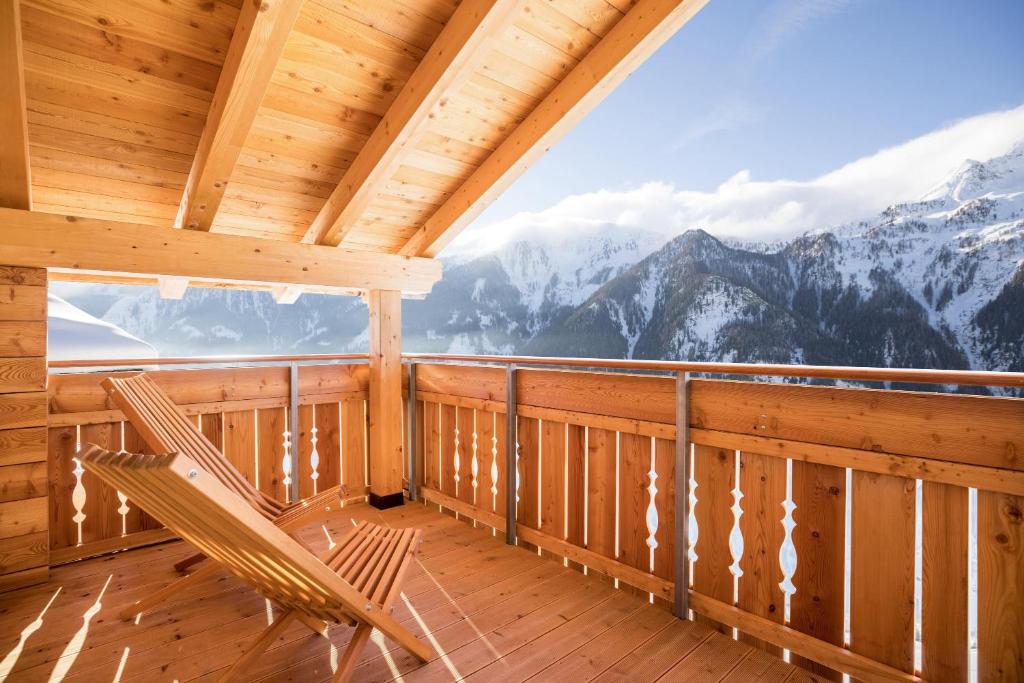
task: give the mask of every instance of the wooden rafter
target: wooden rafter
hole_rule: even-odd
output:
[[[705,5],[708,0],[640,0],[540,103],[529,115],[399,250],[404,255],[434,256],[511,183]]]
[[[472,72],[471,64],[484,52],[490,38],[500,32],[513,13],[516,0],[480,0],[473,2],[463,2],[456,10],[413,73],[320,211],[303,236],[303,243],[339,245],[398,166],[403,151],[433,112],[444,106],[445,98],[459,89]]]
[[[228,183],[286,42],[302,5],[302,0],[262,0],[243,3],[181,201],[175,223],[176,227],[207,231],[211,229]]]
[[[232,282],[310,285],[363,289],[378,288],[419,292],[428,291],[441,276],[442,267],[440,261],[221,234],[179,230],[137,224],[0,208],[0,252],[6,265],[68,269],[76,271],[167,276]]]
[[[24,78],[19,0],[0,0],[0,94],[0,186],[0,206],[21,209],[31,209],[31,181]]]

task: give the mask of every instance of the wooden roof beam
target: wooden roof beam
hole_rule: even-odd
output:
[[[146,225],[0,208],[0,252],[6,265],[56,268],[85,273],[113,273],[121,275],[149,275],[187,278],[194,285],[197,279],[221,282],[280,285],[302,285],[360,289],[387,289],[426,293],[441,276],[441,261],[223,234],[163,228]]]
[[[211,230],[228,183],[279,59],[302,5],[302,0],[250,0],[243,3],[241,9],[179,207],[174,227],[205,231]]]
[[[434,256],[507,187],[704,6],[708,0],[639,0],[609,32],[563,79],[403,246],[399,253],[407,255]]]
[[[19,0],[0,0],[0,94],[0,152],[0,206],[21,209],[31,209],[31,180],[24,77]]]
[[[302,242],[336,246],[341,244],[356,222],[398,167],[404,150],[415,138],[417,133],[434,112],[444,106],[447,97],[457,91],[471,75],[474,63],[484,52],[490,39],[501,31],[512,18],[515,0],[476,0],[460,4],[385,114],[302,238]]]

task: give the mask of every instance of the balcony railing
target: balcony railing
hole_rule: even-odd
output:
[[[834,679],[840,670],[862,678],[965,680],[974,665],[982,681],[1019,670],[1024,644],[1024,523],[1024,399],[947,393],[953,386],[1024,387],[1022,374],[590,360],[408,355],[415,398],[404,421],[412,446],[405,467],[411,493],[505,534],[509,540],[636,591],[738,636]],[[365,355],[243,358],[232,367],[158,370],[153,376],[255,485],[284,500],[342,481],[359,497],[368,485]],[[110,405],[99,383],[109,372],[50,376],[51,561],[66,561],[158,539],[163,533],[152,519],[75,467],[74,452],[85,441],[127,451],[144,449],[134,431]],[[725,376],[777,377],[935,385],[938,391],[910,391],[713,378]],[[118,365],[157,365],[157,361],[122,361]],[[294,446],[285,444],[297,422]]]

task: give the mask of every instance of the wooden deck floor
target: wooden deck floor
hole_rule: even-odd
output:
[[[426,530],[421,552],[394,615],[443,654],[424,666],[376,634],[356,671],[355,680],[500,680],[761,681],[810,680],[810,676],[774,657],[694,623],[680,621],[631,594],[520,549],[509,547],[486,531],[417,504],[381,513],[363,504],[346,508],[328,527],[307,529],[307,541],[319,549],[354,519],[367,519],[397,527],[418,526]],[[235,578],[223,574],[132,624],[116,619],[119,608],[174,578],[171,565],[191,552],[185,544],[176,542],[55,568],[48,583],[0,596],[0,681],[119,681],[212,680],[239,655],[242,646],[268,623],[268,603]],[[333,626],[329,641],[296,624],[247,672],[246,680],[315,682],[327,680],[353,628]]]

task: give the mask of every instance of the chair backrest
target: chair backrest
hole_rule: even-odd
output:
[[[148,446],[156,453],[185,453],[229,489],[247,500],[267,518],[274,519],[283,507],[274,500],[265,495],[249,482],[221,452],[188,418],[185,414],[150,377],[144,374],[128,377],[109,377],[102,382],[104,389],[140,434]]]
[[[391,633],[398,625],[315,556],[240,498],[192,459],[182,454],[158,455],[117,454],[89,444],[80,457],[83,467],[122,492],[143,509],[205,554],[285,608],[297,609],[322,619],[337,619],[349,614]]]

